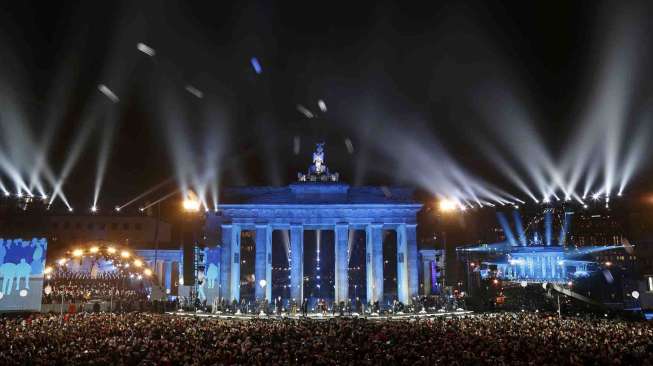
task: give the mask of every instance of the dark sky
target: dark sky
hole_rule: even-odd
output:
[[[556,159],[585,104],[604,40],[610,35],[610,15],[620,12],[615,3],[556,1],[430,2],[428,7],[408,2],[362,4],[354,1],[338,5],[327,2],[164,2],[65,2],[18,1],[0,4],[0,51],[14,56],[2,63],[9,90],[27,114],[25,121],[37,137],[50,128],[53,110],[59,123],[47,161],[57,175],[87,115],[95,121],[89,138],[63,189],[74,204],[85,206],[92,199],[100,141],[107,136],[104,126],[113,122],[116,128],[100,201],[102,206],[114,207],[172,175],[179,167],[171,157],[170,135],[175,136],[179,125],[189,134],[189,159],[200,159],[213,135],[221,151],[216,163],[222,185],[249,184],[287,184],[308,166],[313,142],[327,142],[327,164],[351,184],[415,183],[393,170],[388,153],[404,154],[402,147],[378,132],[388,122],[400,130],[413,130],[415,123],[431,134],[469,172],[516,194],[518,190],[487,161],[466,135],[490,128],[474,110],[471,96],[489,80],[500,80],[529,102],[529,107],[538,118],[534,126]],[[113,105],[97,91],[97,84],[108,84],[121,100]],[[139,41],[157,50],[153,58],[135,50]],[[301,103],[319,116],[309,120],[296,110]],[[258,57],[264,72],[256,76],[248,60]],[[183,89],[190,84],[205,93],[199,100]],[[634,98],[647,99],[647,87],[639,85]],[[293,155],[294,136],[301,138],[301,154]],[[320,114],[316,102],[324,98],[329,111]],[[348,155],[344,139],[351,138],[356,152]],[[169,118],[173,109],[184,111]],[[177,127],[170,127],[170,119],[176,119]]]

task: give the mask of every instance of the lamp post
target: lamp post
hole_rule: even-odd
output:
[[[459,210],[462,211],[466,208],[452,199],[444,198],[440,198],[436,203],[436,216],[441,219],[454,213]],[[448,252],[447,243],[447,233],[443,225],[439,231],[440,231],[442,238],[442,242],[443,248],[445,255],[445,259],[451,257]],[[442,277],[442,289],[446,288],[446,277],[447,271],[445,262],[444,274]],[[467,278],[469,283],[469,268],[466,268]],[[467,258],[467,262],[466,266],[469,266],[469,258]],[[470,290],[468,286],[467,291],[469,294]]]
[[[185,243],[184,230],[184,225],[185,221],[191,217],[195,213],[199,212],[201,204],[198,198],[194,192],[190,190],[182,202],[182,206],[183,210],[187,215],[181,224],[181,236],[182,254]],[[193,308],[195,311],[195,296],[197,296],[197,281],[193,281],[190,295],[190,299],[193,304]],[[194,240],[194,229],[193,231],[193,242]],[[183,272],[182,275],[183,278]]]

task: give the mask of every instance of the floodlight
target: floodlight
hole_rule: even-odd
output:
[[[455,202],[449,199],[441,199],[439,202],[438,206],[440,211],[443,212],[450,212],[455,210],[456,206]]]

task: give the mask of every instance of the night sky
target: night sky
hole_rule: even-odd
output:
[[[385,127],[440,145],[468,173],[513,194],[525,197],[477,148],[478,138],[508,152],[492,130],[509,127],[493,125],[477,108],[489,84],[511,90],[535,118],[529,121],[554,159],[559,160],[588,107],[604,48],[617,27],[612,20],[630,4],[561,1],[465,2],[430,2],[428,8],[405,2],[364,5],[355,1],[337,5],[327,2],[189,2],[51,2],[21,1],[0,4],[0,40],[2,93],[20,106],[24,118],[3,123],[28,125],[37,140],[45,131],[54,130],[53,143],[47,154],[49,165],[58,176],[84,122],[91,126],[88,138],[63,188],[73,206],[86,207],[92,200],[101,141],[111,134],[109,159],[99,201],[104,208],[118,205],[176,173],[185,160],[201,161],[208,152],[218,158],[199,167],[215,166],[221,185],[286,185],[308,167],[314,142],[326,141],[326,164],[350,184],[405,184],[429,191],[408,171],[437,170],[443,167],[420,164],[396,170],[397,161],[405,163],[406,148]],[[627,120],[642,121],[652,92],[647,84],[651,51],[647,36],[641,36],[634,56],[643,62],[630,89]],[[646,190],[650,182],[648,161],[641,160],[629,190]],[[176,160],[171,138],[187,135],[186,157]],[[97,90],[98,84],[107,84],[121,100],[114,104]],[[650,19],[651,8],[637,3],[632,7],[641,18]],[[157,51],[151,58],[135,48],[140,41]],[[259,59],[263,72],[256,75],[250,63],[252,57]],[[201,100],[184,89],[190,84],[204,93]],[[297,110],[298,103],[317,115],[309,119]],[[299,154],[292,152],[295,136],[301,140]],[[154,199],[175,188],[173,183],[150,198]],[[328,112],[321,112],[316,102],[324,99]],[[344,139],[350,139],[355,151],[349,154]],[[651,25],[644,23],[640,29],[650,30]],[[7,140],[0,147],[8,151]]]

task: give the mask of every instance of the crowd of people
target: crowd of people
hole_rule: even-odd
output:
[[[424,365],[439,364],[461,365],[472,364],[521,364],[525,365],[562,364],[580,365],[595,364],[653,365],[653,325],[646,323],[629,323],[606,320],[587,320],[532,313],[485,314],[454,318],[438,318],[417,320],[385,321],[345,318],[322,320],[225,320],[133,312],[119,315],[104,313],[86,313],[60,316],[38,315],[27,317],[3,318],[0,322],[0,365],[28,364],[163,365],[249,364],[375,365],[394,364]]]
[[[132,304],[147,301],[147,292],[142,282],[136,281],[128,276],[117,271],[93,273],[58,270],[52,273],[44,284],[44,291],[42,301],[43,304],[62,303],[80,303],[87,302],[91,300],[112,301],[119,300],[123,302]]]

